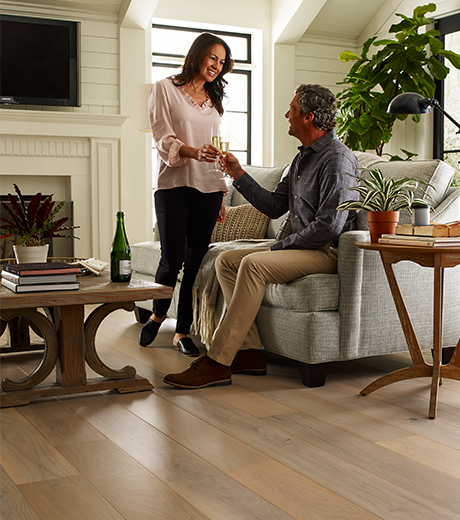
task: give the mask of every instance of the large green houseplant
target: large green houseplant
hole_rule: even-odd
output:
[[[61,233],[77,228],[80,226],[67,226],[63,225],[69,220],[69,217],[57,218],[57,214],[65,203],[63,201],[57,204],[52,199],[53,195],[49,195],[42,200],[42,194],[38,193],[28,202],[26,202],[18,186],[13,184],[17,196],[8,193],[9,204],[2,202],[0,203],[10,218],[0,218],[0,238],[5,238],[15,235],[19,237],[21,246],[34,247],[47,247],[45,243],[46,239],[58,237],[63,238],[79,238]],[[17,257],[17,246],[15,246],[15,253]]]
[[[420,29],[432,23],[425,15],[436,10],[436,5],[431,3],[414,9],[412,18],[396,13],[403,19],[400,23],[392,25],[389,32],[395,35],[395,39],[377,40],[374,36],[363,43],[361,56],[346,50],[339,55],[342,62],[355,61],[348,74],[339,85],[347,85],[338,96],[339,108],[337,132],[340,138],[353,150],[359,151],[374,150],[381,157],[384,144],[389,142],[396,119],[405,120],[407,115],[387,114],[388,103],[397,95],[404,92],[416,92],[427,98],[432,98],[435,93],[435,80],[443,80],[449,72],[449,68],[440,62],[435,56],[441,56],[448,60],[455,68],[460,69],[460,54],[444,49],[442,42],[437,38],[439,31],[431,29],[421,33]],[[380,47],[375,54],[368,56],[371,47]],[[414,121],[419,122],[420,115],[412,115]]]
[[[345,201],[337,206],[336,210],[366,210],[370,233],[372,242],[377,242],[382,233],[394,233],[396,226],[399,221],[400,210],[407,209],[410,213],[415,205],[430,205],[426,200],[415,197],[415,191],[421,184],[434,189],[430,184],[407,177],[397,180],[390,178],[386,179],[379,168],[373,169],[359,168],[363,171],[367,172],[367,176],[361,176],[348,173],[342,173],[353,177],[356,181],[356,185],[345,190],[356,191],[360,194],[360,199]],[[389,225],[382,228],[382,221]]]

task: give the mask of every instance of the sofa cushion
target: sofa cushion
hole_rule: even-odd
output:
[[[285,172],[289,167],[289,165],[278,167],[269,167],[243,166],[243,169],[263,187],[270,191],[273,191]],[[249,202],[236,190],[235,190],[232,197],[232,206],[242,205]]]
[[[132,259],[131,262],[132,271],[134,272],[147,274],[155,276],[156,272],[161,256],[160,244],[159,241],[149,241],[147,242],[138,243],[131,246]]]
[[[226,206],[226,213],[224,223],[216,222],[211,238],[211,243],[220,242],[227,242],[239,239],[261,239],[265,237],[268,224],[269,218],[250,204],[244,204],[237,206]]]
[[[274,307],[302,312],[315,312],[337,310],[339,302],[339,278],[337,274],[312,274],[300,278],[285,284],[267,284],[262,305],[268,307]]]

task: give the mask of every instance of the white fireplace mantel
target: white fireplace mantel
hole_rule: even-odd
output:
[[[103,260],[108,260],[118,206],[120,181],[119,152],[119,141],[121,137],[121,127],[128,117],[117,115],[91,114],[84,113],[2,109],[0,113],[0,154],[2,179],[19,183],[21,176],[26,180],[34,179],[38,185],[43,178],[58,178],[66,183],[71,199],[74,203],[74,224],[81,226],[77,233],[81,240],[75,241],[75,253],[77,257],[97,257]]]

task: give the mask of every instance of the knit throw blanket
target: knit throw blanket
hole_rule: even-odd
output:
[[[236,240],[229,242],[216,243],[211,245],[202,262],[194,284],[192,293],[193,299],[193,310],[194,314],[191,333],[201,336],[201,341],[209,348],[211,344],[214,333],[225,314],[226,308],[224,300],[217,277],[215,267],[215,262],[220,253],[233,249],[263,248],[267,249],[274,243],[273,239],[269,240],[250,239],[246,240]]]

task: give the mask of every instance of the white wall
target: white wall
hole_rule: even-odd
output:
[[[83,257],[97,256],[105,261],[109,257],[118,206],[120,169],[119,162],[119,142],[124,119],[120,114],[119,83],[119,40],[116,14],[80,11],[36,5],[23,5],[10,2],[2,2],[1,13],[81,21],[81,107],[40,107],[19,105],[1,108],[0,116],[1,120],[0,152],[1,164],[1,194],[13,192],[12,182],[17,183],[24,194],[30,195],[38,192],[55,194],[55,200],[73,200],[75,223],[81,227],[76,234],[82,239],[75,242],[75,255]]]

